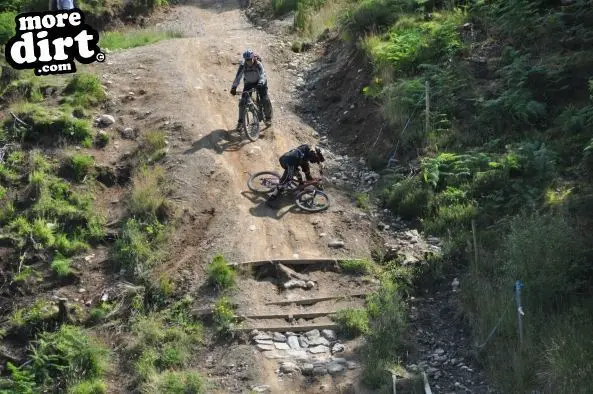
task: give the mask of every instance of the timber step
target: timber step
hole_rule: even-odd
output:
[[[267,326],[263,325],[259,326],[241,327],[234,329],[235,332],[248,332],[254,330],[262,331],[281,332],[303,332],[310,331],[316,329],[320,330],[325,329],[331,329],[335,330],[339,328],[338,324],[334,323],[317,323],[319,324],[311,323],[313,324],[299,325],[285,325]]]
[[[373,293],[367,292],[363,293],[359,293],[336,296],[332,296],[312,298],[301,299],[295,300],[286,300],[270,302],[267,302],[266,305],[289,305],[293,304],[298,305],[309,305],[314,304],[320,302],[331,300],[337,300],[351,298],[359,298]]]
[[[301,318],[306,319],[312,319],[320,317],[332,315],[338,313],[335,311],[323,311],[319,312],[299,313],[292,314],[288,313],[271,314],[261,315],[236,315],[235,318],[242,319],[248,319],[252,320],[263,319],[288,319],[292,318],[297,319]]]
[[[258,266],[268,264],[276,264],[278,263],[288,265],[305,265],[320,264],[327,263],[325,264],[337,263],[340,261],[364,261],[361,259],[331,258],[312,258],[310,259],[274,259],[260,260],[250,261],[235,263],[228,263],[229,266],[237,267],[240,266]]]

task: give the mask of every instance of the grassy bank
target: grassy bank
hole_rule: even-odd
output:
[[[588,346],[593,336],[586,328],[593,317],[591,232],[593,192],[592,177],[593,76],[591,42],[593,11],[587,1],[575,1],[563,6],[541,1],[444,2],[420,3],[401,0],[369,0],[344,3],[327,1],[323,2],[272,2],[278,13],[296,9],[295,26],[305,31],[299,15],[314,15],[323,7],[341,6],[346,10],[337,21],[345,39],[356,42],[374,66],[375,74],[363,93],[380,103],[383,118],[389,123],[388,146],[402,163],[418,159],[413,176],[404,165],[384,174],[379,195],[386,206],[405,219],[417,220],[423,232],[447,238],[444,270],[454,272],[462,271],[463,310],[473,328],[475,343],[480,345],[502,315],[501,326],[481,353],[494,381],[506,391],[527,391],[538,388],[553,392],[578,392],[581,388],[579,378],[587,375],[593,362]],[[515,315],[507,312],[516,279],[524,282],[523,304],[526,315],[523,349],[519,349]],[[424,115],[426,86],[431,99],[428,126]],[[471,222],[475,222],[478,253],[472,247]]]
[[[99,130],[92,124],[106,98],[101,80],[93,74],[81,73],[65,78],[35,77],[32,72],[17,71],[4,66],[0,78],[0,95],[5,106],[0,127],[0,222],[1,267],[7,278],[5,291],[10,294],[11,304],[7,318],[0,326],[0,338],[6,348],[27,348],[26,354],[10,360],[0,380],[0,393],[62,392],[67,393],[107,393],[118,383],[142,392],[176,393],[181,392],[198,394],[208,391],[209,384],[195,369],[195,355],[203,344],[205,329],[192,314],[193,300],[175,292],[175,284],[165,275],[157,276],[158,268],[166,259],[168,238],[176,222],[176,212],[168,197],[171,186],[159,162],[167,153],[166,134],[161,131],[144,130],[127,157],[118,157],[119,163],[130,170],[130,176],[117,174],[105,149],[116,136],[111,129]],[[121,226],[114,242],[114,230],[106,225],[105,199],[125,191],[121,186],[129,186],[117,208],[122,210]],[[109,257],[94,264],[93,257],[106,251]],[[74,294],[78,291],[81,296],[56,299],[55,294]],[[95,282],[109,284],[96,294]],[[123,370],[126,382],[117,381]],[[8,112],[15,114],[22,123],[16,122]]]

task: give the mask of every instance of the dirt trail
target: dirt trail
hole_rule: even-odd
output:
[[[370,223],[357,223],[350,197],[335,189],[328,190],[333,204],[325,213],[310,215],[286,211],[288,207],[275,210],[268,208],[261,197],[251,195],[246,185],[249,174],[262,170],[279,170],[278,156],[301,143],[314,143],[313,130],[291,111],[290,75],[282,69],[286,59],[276,60],[283,55],[273,49],[280,39],[254,27],[247,21],[235,1],[206,2],[194,0],[170,11],[156,28],[182,31],[187,37],[110,54],[105,64],[90,66],[103,76],[113,102],[119,127],[139,126],[141,133],[150,129],[167,130],[169,152],[164,165],[168,170],[176,187],[173,198],[184,213],[184,226],[172,241],[170,259],[162,270],[184,283],[184,290],[203,299],[214,298],[204,290],[205,267],[216,253],[223,253],[230,262],[279,258],[346,257],[365,257],[370,255]],[[237,120],[238,98],[230,95],[229,90],[242,51],[248,47],[262,55],[269,80],[269,90],[274,108],[274,123],[256,143],[250,143],[233,130]],[[266,311],[265,301],[285,298],[286,294],[274,297],[275,285],[251,278],[241,279],[235,301],[246,312]],[[295,383],[275,381],[274,365],[251,348],[234,349],[236,355],[242,352],[257,372],[255,379],[270,386],[273,392],[290,392]],[[315,274],[316,290],[309,297],[331,294],[342,295],[364,289],[366,285],[359,280],[346,278],[340,282],[335,272],[327,275]],[[338,250],[328,248],[328,240],[343,239],[346,247]],[[296,392],[318,392],[313,387],[305,386]],[[231,392],[245,392],[236,383]],[[118,150],[116,144],[107,149]]]
[[[201,33],[197,36],[128,51],[110,56],[110,60],[123,70],[135,65],[150,64],[139,81],[157,96],[150,104],[157,128],[159,114],[184,124],[184,135],[171,134],[173,139],[182,137],[184,141],[172,144],[170,155],[176,168],[175,175],[179,184],[178,196],[185,201],[184,206],[193,211],[214,207],[217,213],[204,238],[212,240],[211,250],[217,249],[237,261],[256,259],[291,257],[295,253],[302,257],[322,257],[332,253],[327,248],[327,240],[319,238],[312,226],[310,216],[280,212],[267,208],[260,199],[255,203],[245,195],[248,173],[268,169],[278,170],[278,157],[282,153],[302,142],[314,143],[311,130],[286,108],[290,97],[282,89],[290,84],[281,69],[277,70],[274,60],[275,55],[267,48],[276,38],[256,29],[247,22],[234,2],[226,2],[212,8],[200,8],[202,2],[196,2],[195,6],[189,5],[176,8],[174,12],[172,27],[180,28],[185,24],[199,24]],[[228,90],[236,71],[236,64],[242,51],[249,46],[263,56],[269,78],[270,92],[275,111],[275,124],[264,132],[264,138],[254,143],[242,146],[241,136],[227,131],[234,128],[237,118],[237,98],[230,95]],[[333,229],[333,218],[338,207],[338,200],[334,199],[334,208],[321,219],[328,235]],[[366,244],[360,239],[357,243],[354,239],[348,246],[356,254],[366,254]]]

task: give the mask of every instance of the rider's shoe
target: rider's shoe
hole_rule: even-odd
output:
[[[239,121],[238,122],[236,126],[236,129],[237,131],[241,131],[243,127],[243,122]]]
[[[266,119],[265,121],[265,125],[267,126],[271,126],[272,124],[272,120],[270,119]]]

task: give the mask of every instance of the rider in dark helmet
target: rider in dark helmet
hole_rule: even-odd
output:
[[[309,163],[318,163],[321,169],[321,163],[325,161],[325,159],[320,148],[311,148],[308,144],[303,144],[285,153],[280,157],[279,161],[284,171],[277,189],[269,195],[269,200],[274,200],[279,194],[281,189],[284,189],[293,178],[295,174],[299,181],[302,182],[302,176],[299,170],[299,167],[305,174],[306,180],[312,180]]]
[[[237,86],[240,84],[242,76],[244,81],[244,92],[256,88],[263,103],[263,107],[266,118],[266,123],[268,126],[271,124],[273,112],[271,103],[268,94],[267,80],[263,64],[260,57],[255,54],[252,50],[247,49],[243,55],[230,91],[232,95],[236,95]],[[241,129],[244,115],[246,100],[244,95],[239,104],[239,118],[237,126],[237,130]]]

